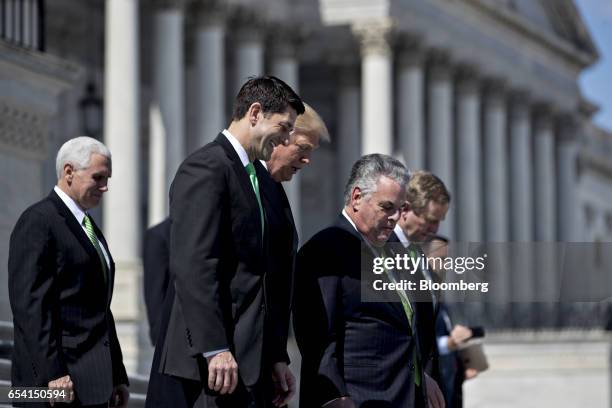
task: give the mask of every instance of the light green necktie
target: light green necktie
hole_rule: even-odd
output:
[[[413,311],[412,306],[404,290],[399,290],[398,293],[405,313],[409,323],[409,325],[413,332],[413,334],[416,334],[416,330],[412,326]],[[420,359],[417,351],[416,336],[415,339],[415,348],[413,349],[414,369],[414,380],[416,385],[419,386],[421,385]],[[390,280],[395,283],[397,282],[392,272],[385,267],[385,271]],[[387,256],[383,248],[381,248],[381,256],[386,258]]]
[[[107,279],[108,266],[100,245],[100,243],[94,230],[92,222],[88,214],[85,214],[83,221],[83,225],[85,228],[86,233],[89,239],[96,250],[101,262],[105,281],[106,283]]]
[[[253,163],[249,163],[245,168],[249,176],[253,189],[255,193],[259,208],[260,212],[260,216],[262,229],[262,237],[263,239],[264,227],[264,215],[263,208],[260,195],[258,179],[257,179],[255,167],[254,167]]]

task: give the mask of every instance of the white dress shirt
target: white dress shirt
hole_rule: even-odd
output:
[[[53,189],[60,198],[69,209],[74,216],[81,227],[86,234],[88,234],[83,224],[84,219],[86,214],[75,201],[56,185]],[[98,238],[99,246],[101,249],[105,259],[107,265],[107,269],[110,270],[110,259],[108,254],[104,246]]]

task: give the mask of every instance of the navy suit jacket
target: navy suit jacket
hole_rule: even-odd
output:
[[[350,396],[358,407],[395,407],[400,408],[422,406],[425,399],[424,383],[420,390],[414,385],[414,352],[420,353],[417,336],[411,328],[401,302],[361,302],[361,273],[362,238],[341,214],[335,224],[319,232],[300,249],[297,260],[294,311],[294,325],[296,337],[302,356],[300,407],[320,407],[327,402],[341,396]],[[416,311],[412,323],[413,328],[418,316]]]

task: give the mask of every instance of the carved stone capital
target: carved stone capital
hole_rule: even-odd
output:
[[[450,55],[447,51],[437,48],[428,49],[426,54],[427,62],[428,73],[432,79],[449,79],[452,72],[452,68]]]
[[[541,102],[533,105],[532,109],[534,128],[537,130],[548,129],[552,129],[553,126],[554,108],[550,103],[545,103]]]
[[[360,43],[360,47],[362,55],[375,54],[381,54],[390,55],[392,52],[391,46],[393,38],[393,33],[394,25],[391,19],[382,19],[378,20],[360,22],[352,24],[352,31]]]
[[[187,5],[187,0],[150,0],[154,8],[158,10],[175,9],[184,10]]]
[[[228,15],[228,4],[220,0],[201,0],[197,1],[192,1],[189,6],[188,12],[194,16],[195,23],[197,26],[204,27],[212,25],[225,25]]]
[[[482,81],[483,91],[483,95],[485,100],[487,104],[503,104],[505,101],[505,97],[507,93],[507,81],[501,78],[495,77],[485,77]]]
[[[424,63],[426,55],[421,45],[422,41],[421,37],[416,35],[404,33],[395,37],[396,52],[398,56],[398,60],[400,67],[406,67],[419,66]]]
[[[571,112],[559,112],[555,118],[555,133],[556,137],[560,143],[575,142],[579,137],[580,120],[577,113]]]
[[[457,90],[460,94],[467,93],[476,93],[480,85],[478,71],[476,67],[469,65],[462,64],[456,67],[455,74],[456,79],[457,83]]]
[[[275,58],[298,58],[298,51],[308,35],[307,31],[297,26],[293,27],[285,26],[279,26],[272,31],[268,32],[267,39],[267,43],[271,51],[271,55]]]
[[[511,118],[517,119],[518,118],[522,118],[528,116],[531,105],[531,95],[528,91],[524,90],[512,90],[509,94],[509,109]]]
[[[240,6],[235,6],[228,9],[228,25],[229,30],[239,42],[256,42],[263,41],[265,32],[265,23],[263,17],[251,8]]]

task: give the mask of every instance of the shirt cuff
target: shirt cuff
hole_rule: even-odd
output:
[[[446,355],[450,354],[450,351],[448,346],[448,342],[449,336],[441,336],[437,338],[438,350],[440,355]]]
[[[225,348],[221,349],[202,353],[203,357],[207,358],[212,357],[222,352],[229,351],[229,348]]]

